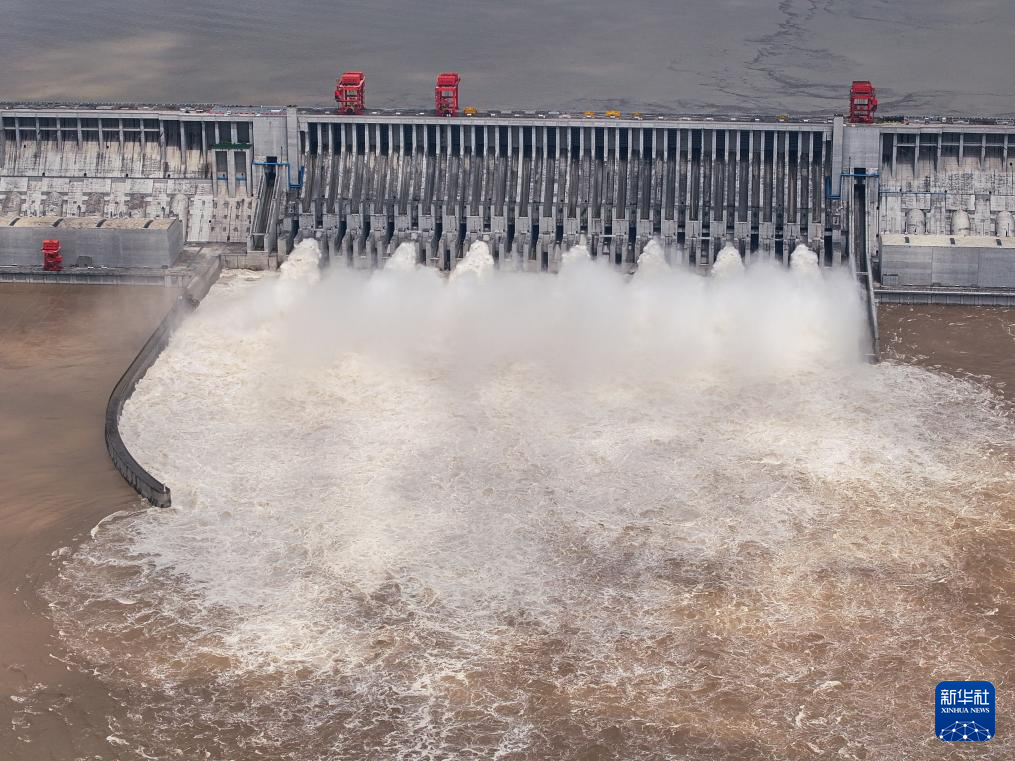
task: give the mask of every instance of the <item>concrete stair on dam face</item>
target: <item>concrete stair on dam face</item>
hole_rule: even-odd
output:
[[[255,252],[263,252],[272,250],[277,239],[276,219],[277,219],[276,207],[279,202],[280,185],[277,170],[273,168],[261,175],[258,186],[256,202],[254,206],[249,233],[248,250]]]

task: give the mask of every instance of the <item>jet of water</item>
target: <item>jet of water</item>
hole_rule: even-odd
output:
[[[713,265],[711,271],[711,275],[716,278],[724,278],[737,277],[746,270],[738,249],[728,242],[719,252]]]

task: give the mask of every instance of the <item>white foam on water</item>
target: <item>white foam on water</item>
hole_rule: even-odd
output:
[[[302,296],[320,280],[320,250],[317,243],[312,239],[307,239],[297,244],[286,260],[281,265],[277,284],[274,290],[274,300],[277,308],[284,311],[295,305]]]
[[[716,278],[724,278],[735,277],[741,274],[746,270],[738,249],[731,244],[727,243],[720,251],[717,255],[712,267],[711,272],[712,276]]]
[[[637,261],[639,271],[643,271],[648,269],[657,270],[661,270],[669,268],[662,245],[657,240],[650,240],[646,244]]]
[[[588,251],[569,251],[559,276],[496,272],[486,244],[476,243],[447,280],[415,263],[401,246],[380,273],[333,269],[321,279],[312,243],[302,243],[279,276],[226,272],[141,382],[124,409],[121,431],[134,456],[173,488],[174,508],[112,519],[67,562],[51,592],[57,622],[81,657],[112,681],[156,690],[137,730],[173,748],[202,732],[218,757],[240,757],[254,748],[281,759],[380,758],[558,757],[630,724],[645,741],[622,746],[625,759],[654,758],[673,727],[709,715],[709,727],[692,733],[676,755],[714,758],[717,749],[790,758],[795,739],[785,735],[798,705],[807,703],[799,732],[818,748],[840,748],[837,716],[854,726],[849,739],[875,758],[896,738],[863,726],[867,695],[892,662],[929,678],[918,663],[973,664],[978,656],[956,621],[920,601],[934,579],[958,579],[957,553],[998,521],[986,492],[1009,488],[1011,466],[996,453],[1013,428],[981,388],[914,368],[863,363],[864,317],[857,286],[847,272],[763,263],[744,269],[736,251],[718,259],[740,276],[701,278],[678,268],[642,267],[633,278],[589,263]],[[915,689],[892,698],[925,705],[925,691]]]
[[[392,255],[384,265],[384,269],[389,270],[408,271],[415,270],[418,265],[418,254],[417,243],[410,241],[405,241],[398,245]]]
[[[573,247],[562,253],[561,260],[561,265],[563,269],[570,266],[579,266],[593,261],[587,245],[582,244]]]
[[[280,280],[284,282],[289,281],[311,286],[320,280],[320,249],[316,241],[312,239],[305,239],[296,245],[292,251],[280,267]]]
[[[815,277],[820,274],[820,269],[817,253],[804,244],[800,243],[791,254],[790,261],[790,267],[793,271],[802,275]]]
[[[495,264],[488,245],[483,241],[475,241],[470,246],[464,257],[457,264],[449,277],[453,281],[465,278],[476,279],[483,279],[489,277],[494,270]]]

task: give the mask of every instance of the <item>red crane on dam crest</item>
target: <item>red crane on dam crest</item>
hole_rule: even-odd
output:
[[[852,82],[850,93],[850,105],[849,122],[856,124],[872,124],[874,120],[874,114],[878,107],[878,101],[876,95],[876,90],[870,81],[863,81],[857,80]]]
[[[438,115],[445,116],[452,116],[457,113],[459,104],[459,89],[461,78],[457,72],[443,72],[438,75],[435,84],[435,108]]]
[[[361,114],[365,109],[365,77],[363,72],[357,71],[349,71],[342,74],[337,83],[335,93],[335,99],[338,105],[339,112],[350,114]]]

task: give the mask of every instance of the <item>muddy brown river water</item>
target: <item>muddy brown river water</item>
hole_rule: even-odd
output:
[[[492,581],[462,590],[435,573],[422,588],[393,561],[378,562],[386,576],[361,598],[340,588],[308,607],[349,612],[358,618],[338,639],[355,643],[347,653],[315,629],[321,622],[294,604],[290,614],[306,631],[291,637],[270,629],[272,611],[252,611],[223,597],[212,611],[168,568],[151,569],[152,578],[181,594],[154,592],[128,563],[134,528],[89,542],[89,532],[106,514],[138,508],[137,499],[109,463],[102,441],[102,418],[108,391],[176,296],[165,289],[2,285],[0,297],[0,760],[155,758],[276,759],[868,759],[1011,758],[1015,649],[1015,452],[980,428],[963,428],[962,411],[987,421],[1015,399],[1015,310],[887,306],[879,310],[886,362],[923,367],[962,383],[886,368],[885,392],[843,397],[875,442],[890,448],[906,437],[879,436],[875,403],[886,406],[882,418],[897,429],[908,421],[888,414],[894,402],[922,417],[914,431],[941,439],[938,450],[915,447],[869,454],[878,495],[836,474],[837,451],[855,448],[838,421],[802,447],[830,471],[777,462],[768,442],[802,436],[795,417],[821,425],[824,407],[797,409],[733,396],[693,431],[694,441],[721,463],[709,472],[686,450],[704,504],[722,495],[724,529],[700,528],[699,542],[734,538],[732,549],[671,550],[689,529],[665,527],[662,504],[611,525],[591,491],[620,483],[634,501],[654,498],[622,474],[642,465],[589,445],[596,464],[587,486],[566,481],[548,462],[585,462],[553,438],[524,474],[548,519],[530,526],[483,513],[502,544],[531,553],[519,568],[506,556],[498,572],[513,586],[487,598]],[[944,678],[990,679],[998,690],[998,736],[990,743],[958,748],[933,738],[933,685]],[[298,596],[318,583],[322,553],[331,578],[362,585],[330,555],[331,527],[308,519],[300,525],[276,521],[269,499],[284,499],[285,477],[264,481],[265,501],[253,506],[265,526],[258,541],[300,541],[292,561]],[[616,402],[628,433],[650,430],[642,462],[680,435],[675,411],[640,420],[624,398]],[[459,463],[485,464],[482,453],[461,451],[449,463],[428,455],[439,499],[476,487]],[[209,516],[195,524],[154,517],[193,540],[190,551],[203,554],[202,524],[241,544],[243,537]],[[768,529],[734,525],[749,499],[787,508]],[[483,532],[432,556],[433,568],[460,571]],[[154,380],[160,389],[182,366],[196,379],[217,371],[182,352]],[[728,485],[713,479],[746,451],[757,457],[754,476]],[[581,396],[558,421],[597,443],[605,434],[582,418]],[[594,532],[581,516],[556,517],[554,492],[580,494]],[[399,431],[359,417],[355,405],[344,408],[360,435],[399,439]],[[978,437],[958,476],[934,452],[966,456],[947,431]],[[343,369],[343,393],[372,405],[356,378],[384,384],[359,367]],[[482,393],[483,408],[524,416],[502,389],[493,384]],[[384,413],[396,422],[428,401],[384,397]],[[193,331],[194,357],[213,356],[222,336]],[[471,435],[475,410],[464,393],[453,436]],[[151,593],[151,599],[101,599],[104,588]],[[286,458],[284,422],[268,417],[280,458]],[[486,422],[533,431],[544,421],[533,411],[531,419]],[[179,424],[201,448],[201,424],[181,413]],[[250,590],[291,582],[251,572]],[[749,450],[724,426],[739,415]],[[298,387],[273,400],[305,407]],[[348,452],[354,472],[371,466],[372,458]],[[226,356],[222,377],[239,377],[235,356]],[[507,608],[513,597],[531,602],[530,615]],[[385,524],[387,548],[408,542]],[[458,609],[476,609],[479,623],[455,619]],[[940,493],[930,495],[920,483],[921,468]],[[538,554],[547,546],[557,554],[556,566]],[[256,648],[274,647],[270,668]],[[533,581],[524,563],[547,569]],[[409,477],[424,473],[402,455]],[[210,549],[227,557],[236,547],[222,545]],[[472,497],[476,511],[486,504],[479,490]],[[222,413],[208,407],[209,428]],[[334,660],[317,662],[315,646]],[[498,575],[477,564],[475,576]],[[944,431],[933,431],[937,407]],[[766,396],[786,387],[767,383]]]
[[[0,539],[0,731],[0,759],[68,759],[108,753],[106,716],[123,709],[98,680],[81,670],[67,668],[62,648],[36,588],[53,573],[53,553],[80,542],[96,522],[111,512],[136,506],[136,495],[111,466],[103,441],[104,406],[112,387],[177,296],[175,290],[147,287],[4,284],[0,285]],[[30,714],[23,711],[17,695],[36,690],[41,698]]]

